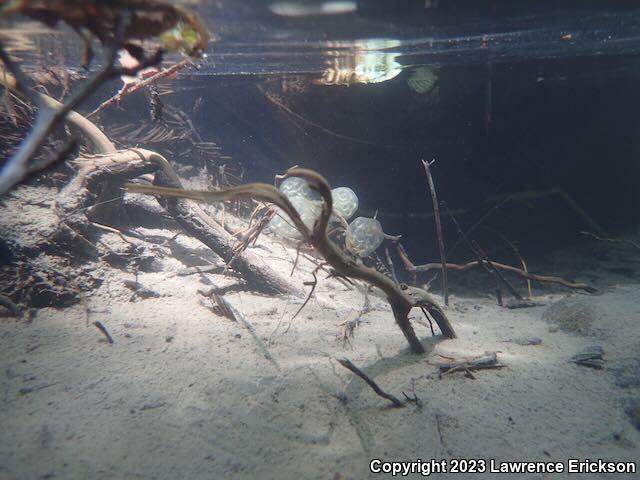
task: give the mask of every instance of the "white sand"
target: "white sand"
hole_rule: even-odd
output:
[[[491,285],[473,297],[452,296],[448,314],[460,338],[453,340],[432,339],[425,326],[415,325],[428,351],[424,356],[412,355],[383,298],[371,296],[372,310],[356,333],[352,349],[345,349],[337,339],[338,324],[363,305],[363,294],[323,277],[312,300],[295,320],[290,321],[303,299],[266,297],[245,291],[227,293],[225,297],[254,326],[258,341],[241,325],[213,313],[197,290],[237,283],[234,278],[208,274],[172,278],[167,273],[186,266],[172,258],[159,259],[162,272],[140,274],[139,282],[162,296],[129,301],[132,292],[122,284],[134,275],[105,267],[103,285],[88,298],[90,321],[101,320],[116,341],[110,345],[93,325],[86,326],[82,307],[40,310],[31,322],[0,317],[0,479],[317,479],[368,479],[369,460],[376,457],[391,461],[423,459],[478,458],[500,461],[561,461],[573,458],[640,460],[640,434],[624,411],[627,400],[640,397],[640,285],[622,277],[604,277],[597,296],[533,287],[544,306],[518,310],[500,309],[490,297]],[[476,371],[474,380],[457,373],[438,379],[438,355],[463,356],[479,354],[496,349],[505,369]],[[394,409],[333,359],[347,356],[394,396],[415,393],[425,405]],[[601,345],[605,351],[605,370],[596,370],[568,363],[568,358],[588,345]],[[264,259],[283,272],[289,272],[294,251],[262,240]],[[533,474],[518,476],[448,474],[434,478],[609,478],[604,475]],[[586,335],[562,331],[547,319],[573,316],[591,321]],[[183,235],[177,239],[183,251],[196,257],[209,255],[201,245]],[[312,263],[303,259],[293,279],[298,282],[311,279]],[[542,345],[523,346],[506,340],[540,337]],[[545,311],[560,300],[565,304],[544,316]],[[103,241],[119,241],[115,235],[105,234]],[[640,473],[616,478],[640,478]],[[264,358],[265,345],[273,359]],[[171,235],[158,229],[154,235]]]

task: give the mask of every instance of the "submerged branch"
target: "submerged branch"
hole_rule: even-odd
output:
[[[395,408],[401,408],[405,406],[397,397],[382,390],[377,383],[361,370],[357,367],[348,359],[344,358],[345,359],[336,359],[341,365],[349,370],[365,381],[372,389],[377,395],[390,401]]]
[[[13,63],[0,44],[0,57],[5,67],[15,78],[15,88],[35,103],[39,108],[34,126],[15,152],[9,159],[0,173],[0,195],[4,194],[28,175],[30,168],[29,164],[57,125],[65,118],[67,114],[93,93],[98,86],[109,78],[119,73],[114,67],[118,50],[122,44],[126,29],[130,22],[130,15],[124,15],[117,21],[114,39],[108,45],[104,64],[97,69],[82,86],[75,90],[66,101],[58,106],[42,101],[42,97],[28,91],[25,75],[17,65]]]
[[[300,168],[291,168],[284,177],[299,177],[305,179],[324,199],[322,211],[311,230],[305,225],[300,216],[287,197],[271,185],[256,183],[247,184],[218,191],[201,191],[133,184],[127,184],[128,191],[209,202],[215,202],[251,198],[272,203],[279,207],[285,212],[302,235],[333,268],[339,275],[353,279],[359,279],[374,285],[384,292],[391,307],[396,321],[414,353],[424,353],[424,348],[418,339],[408,318],[408,314],[413,307],[424,307],[435,319],[443,335],[448,338],[455,338],[455,333],[445,314],[435,301],[426,291],[405,285],[398,286],[392,279],[375,270],[368,268],[345,256],[327,236],[327,228],[333,207],[333,201],[328,183],[321,175],[314,171]]]
[[[427,177],[428,184],[433,206],[435,223],[442,268],[442,280],[443,298],[444,304],[448,306],[448,285],[447,278],[446,257],[442,231],[438,201],[434,183],[430,169],[430,163],[424,160],[421,160]]]
[[[491,261],[493,267],[502,270],[516,274],[526,279],[546,283],[552,283],[561,285],[573,289],[582,290],[592,294],[598,290],[584,283],[572,282],[561,277],[535,274],[513,266],[493,261]],[[424,272],[441,269],[442,265],[439,263],[429,263],[421,265],[413,265],[409,259],[402,245],[398,245],[398,251],[408,271],[412,273]],[[446,268],[450,270],[465,271],[482,265],[477,259],[464,264],[447,263]]]
[[[158,72],[147,78],[142,79],[127,87],[126,85],[116,94],[102,103],[95,109],[86,116],[88,118],[96,114],[106,108],[114,104],[119,104],[123,97],[151,84],[161,79],[169,76],[181,69],[189,65],[193,65],[193,60],[189,58],[184,58],[170,67],[164,68]]]

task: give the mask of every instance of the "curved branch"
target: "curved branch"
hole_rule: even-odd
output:
[[[260,183],[252,183],[217,191],[203,191],[133,184],[126,184],[127,191],[179,198],[187,198],[198,201],[213,202],[232,200],[243,198],[251,198],[272,203],[279,207],[289,216],[296,227],[313,246],[340,275],[365,281],[377,287],[384,292],[391,307],[396,321],[414,353],[424,353],[424,348],[416,336],[408,318],[409,311],[416,306],[423,307],[432,314],[444,336],[450,338],[455,338],[455,333],[445,314],[435,301],[427,292],[414,287],[398,286],[390,278],[375,270],[366,267],[345,256],[327,236],[327,228],[333,207],[333,202],[329,185],[321,175],[314,171],[295,167],[289,170],[284,177],[301,177],[309,183],[311,188],[318,192],[324,200],[321,214],[310,231],[304,223],[288,198],[273,186]]]
[[[91,94],[103,82],[115,74],[113,66],[127,28],[130,23],[130,14],[118,18],[113,41],[108,45],[104,64],[90,76],[83,85],[74,91],[64,104],[53,108],[45,102],[41,102],[39,96],[32,95],[27,89],[22,71],[10,59],[8,55],[0,45],[0,58],[6,67],[13,75],[16,81],[16,87],[36,103],[39,108],[35,123],[14,154],[8,160],[0,173],[0,195],[7,192],[27,176],[29,169],[29,163],[37,153],[53,130],[67,115],[72,110]]]

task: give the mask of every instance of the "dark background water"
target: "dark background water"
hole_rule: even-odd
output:
[[[336,185],[349,185],[358,193],[364,212],[376,212],[388,233],[403,234],[412,254],[420,261],[436,258],[435,234],[421,158],[437,160],[432,170],[440,198],[445,200],[465,228],[492,212],[475,233],[488,249],[504,245],[501,234],[517,243],[528,252],[545,251],[585,240],[580,231],[613,236],[638,225],[640,201],[637,186],[640,153],[639,84],[640,11],[630,2],[439,2],[437,8],[424,8],[424,2],[359,2],[354,14],[289,18],[270,16],[265,1],[217,11],[223,21],[220,44],[213,48],[205,65],[190,80],[208,84],[204,96],[211,106],[196,117],[230,153],[250,164],[257,179],[269,178],[270,170],[298,164],[318,169]],[[396,45],[379,48],[407,68],[391,80],[374,84],[343,86],[306,86],[301,93],[294,87],[327,66],[327,58],[348,58],[372,37],[398,41]],[[427,96],[408,89],[407,79],[415,65],[438,65],[437,87]],[[443,219],[449,245],[458,236],[450,220]],[[265,91],[284,103],[288,111],[265,98]],[[504,200],[509,193],[525,198]]]
[[[637,184],[640,177],[640,8],[633,2],[592,1],[536,2],[454,1],[429,2],[408,0],[351,2],[353,12],[337,15],[282,16],[274,14],[273,1],[200,1],[198,7],[216,37],[199,68],[183,70],[171,85],[175,93],[162,98],[189,113],[203,141],[214,141],[245,171],[244,180],[271,181],[274,175],[295,164],[317,169],[335,186],[352,186],[361,200],[361,212],[371,215],[376,211],[387,233],[400,234],[417,262],[437,258],[432,208],[420,159],[435,159],[433,174],[440,199],[445,200],[465,229],[489,214],[474,235],[487,250],[504,249],[503,236],[517,243],[524,252],[536,253],[585,241],[582,231],[614,236],[638,226],[640,203]],[[337,66],[353,66],[364,59],[397,69],[386,81],[345,85],[318,84],[324,72]],[[77,66],[80,46],[71,34],[32,37],[40,66],[50,61],[42,52],[55,51],[72,68]],[[147,118],[146,95],[125,99],[122,111],[107,112],[98,119],[106,125],[132,117]],[[411,89],[408,81],[417,69],[426,65],[437,74],[433,88],[425,94]],[[86,107],[89,111],[118,87],[116,81],[96,94]],[[442,221],[449,246],[458,237],[452,222],[446,216]],[[467,259],[468,253],[463,247],[452,254],[454,260]],[[296,2],[309,6],[323,2]],[[175,162],[190,162],[183,156]]]

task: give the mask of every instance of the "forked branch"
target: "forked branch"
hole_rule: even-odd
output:
[[[129,191],[134,192],[189,199],[206,202],[215,202],[250,198],[275,204],[285,212],[303,236],[339,275],[350,278],[362,280],[378,288],[384,292],[391,307],[396,321],[414,353],[424,353],[424,348],[418,339],[408,318],[408,314],[413,307],[424,307],[435,320],[444,336],[448,338],[455,338],[455,333],[444,312],[426,291],[404,285],[398,286],[392,279],[345,256],[327,236],[327,228],[333,208],[333,202],[329,185],[325,179],[315,171],[299,168],[291,168],[284,177],[299,177],[305,179],[313,189],[321,195],[324,201],[322,211],[311,230],[305,225],[300,216],[287,197],[274,187],[268,184],[256,183],[247,184],[218,191],[202,191],[132,184],[126,186]]]

